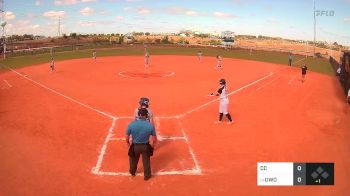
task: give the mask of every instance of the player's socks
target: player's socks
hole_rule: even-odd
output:
[[[228,121],[232,122],[232,119],[229,113],[227,115],[226,113],[226,117],[230,120]]]
[[[223,115],[223,113],[219,113],[219,121],[222,121]]]

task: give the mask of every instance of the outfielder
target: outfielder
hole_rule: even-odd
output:
[[[220,87],[216,93],[212,93],[209,95],[214,96],[219,96],[220,100],[219,109],[219,121],[215,122],[217,123],[221,123],[223,119],[223,115],[225,115],[229,121],[227,124],[232,124],[233,122],[233,121],[230,114],[229,115],[228,108],[229,100],[227,94],[226,82],[225,79],[220,79],[219,81]]]
[[[222,57],[219,55],[216,56],[217,61],[216,68],[217,70],[221,70],[222,68]]]
[[[150,108],[149,107],[150,103],[149,105],[149,98],[144,97],[140,98],[139,103],[139,107],[135,109],[134,116],[137,121],[139,117],[138,113],[141,108],[146,108],[148,112],[147,120],[152,124],[154,125],[153,114]]]
[[[202,51],[200,51],[197,53],[197,57],[200,63],[202,62],[202,55],[203,55]]]
[[[147,46],[145,46],[144,48],[145,52],[144,50],[145,54],[144,63],[145,68],[148,68],[149,66],[149,57],[150,59],[149,53],[147,49]]]
[[[306,65],[304,64],[305,65],[301,67],[302,75],[302,82],[304,82],[305,81],[307,69],[308,69]]]
[[[55,63],[53,58],[52,56],[50,65],[51,71],[51,72],[55,71]]]
[[[93,49],[93,59],[96,64],[96,62],[97,54],[95,49],[94,51]]]
[[[288,65],[291,66],[292,66],[292,63],[293,57],[291,53],[289,53],[288,58]]]

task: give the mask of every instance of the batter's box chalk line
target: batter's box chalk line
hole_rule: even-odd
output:
[[[181,130],[182,136],[165,136],[159,135],[158,138],[160,141],[165,140],[182,140],[187,144],[189,153],[190,154],[194,164],[194,166],[192,169],[174,170],[165,171],[163,170],[153,173],[153,175],[161,176],[164,175],[202,175],[202,171],[199,165],[196,157],[191,147],[187,136],[185,132],[183,127],[182,122],[177,119],[176,119],[179,126]],[[112,120],[112,124],[109,129],[108,133],[100,151],[97,162],[95,167],[92,168],[91,173],[96,175],[103,176],[129,176],[131,175],[127,172],[104,171],[101,171],[101,167],[110,141],[121,141],[121,142],[125,141],[125,138],[119,138],[113,137],[117,119]],[[159,128],[159,117],[157,121],[157,125]],[[137,174],[140,175],[144,175],[142,174]]]

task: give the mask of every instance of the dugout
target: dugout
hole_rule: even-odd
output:
[[[345,51],[341,59],[341,66],[340,81],[344,89],[345,94],[347,94],[348,90],[350,87],[350,51]]]

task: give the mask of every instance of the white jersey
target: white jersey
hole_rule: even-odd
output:
[[[145,51],[144,54],[145,52],[145,57],[148,58],[149,56],[148,48],[147,50],[145,47]]]
[[[348,98],[350,98],[350,90],[349,88],[348,94]]]
[[[227,99],[228,98],[227,94],[227,90],[226,86],[224,86],[218,90],[218,92],[220,95],[220,99]]]
[[[227,94],[227,90],[226,86],[221,87],[218,91],[220,100],[219,109],[219,113],[228,114],[228,108],[229,100]]]
[[[218,56],[217,59],[216,69],[222,69],[222,63],[221,65],[222,60],[221,56]]]
[[[217,58],[217,63],[220,64],[221,64],[222,58],[223,57],[219,56]]]

